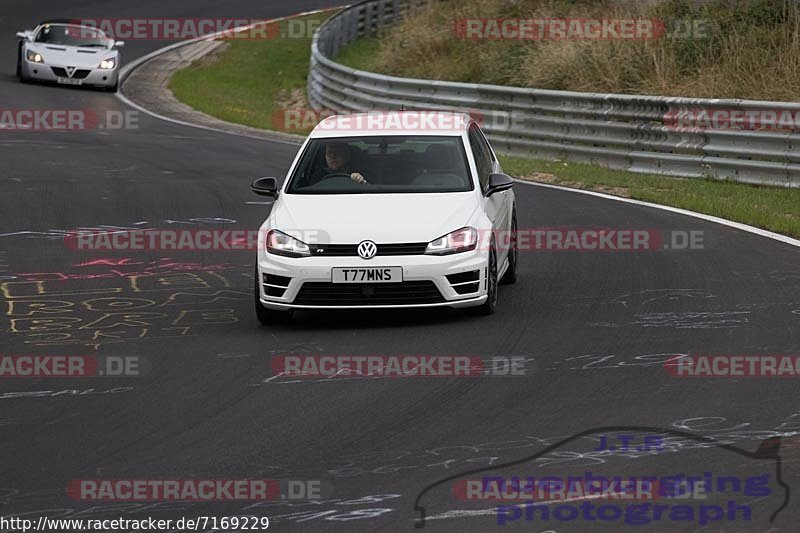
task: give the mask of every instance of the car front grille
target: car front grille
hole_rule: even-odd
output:
[[[396,244],[377,244],[377,251],[376,256],[424,255],[428,243],[398,243]],[[310,246],[312,256],[358,256],[357,248],[359,244],[317,244]]]
[[[90,74],[91,70],[82,69],[78,69],[73,72],[72,79],[84,79]],[[52,73],[58,77],[67,78],[71,77],[68,74],[66,69],[62,67],[51,67]]]
[[[293,303],[299,305],[322,306],[349,306],[430,304],[441,303],[445,301],[435,284],[431,281],[406,281],[398,283],[376,283],[354,284],[322,282],[307,282],[303,284]]]

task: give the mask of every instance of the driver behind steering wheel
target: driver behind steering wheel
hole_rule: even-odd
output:
[[[367,182],[363,175],[357,172],[353,172],[350,167],[351,157],[349,146],[345,143],[329,142],[326,146],[325,157],[326,167],[321,170],[317,177],[316,182],[322,181],[331,174],[345,175],[349,175],[350,179],[359,183],[366,184]]]

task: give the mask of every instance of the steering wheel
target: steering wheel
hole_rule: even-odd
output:
[[[339,179],[345,178],[348,180],[353,181],[350,174],[348,173],[338,172],[334,172],[323,176],[322,180],[334,179],[338,178]]]
[[[338,173],[334,173],[326,176],[317,183],[313,185],[314,188],[322,190],[335,189],[344,189],[348,190],[357,188],[360,184],[351,179],[349,174]]]

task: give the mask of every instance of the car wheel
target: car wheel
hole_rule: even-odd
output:
[[[20,52],[18,58],[16,70],[16,74],[20,82],[27,83],[29,80],[27,76],[25,76],[22,66],[22,50],[20,47]]]
[[[293,315],[293,310],[283,311],[268,309],[263,306],[260,301],[260,291],[258,273],[258,271],[256,267],[254,281],[254,294],[256,315],[259,321],[263,325],[272,325],[290,322]]]
[[[478,309],[479,314],[484,315],[490,315],[494,313],[496,309],[498,300],[498,275],[497,256],[494,243],[493,241],[490,246],[488,263],[487,268],[487,300]]]
[[[514,284],[517,280],[517,272],[516,274],[518,255],[517,246],[516,242],[517,224],[516,210],[513,207],[512,212],[511,233],[509,241],[508,263],[508,267],[501,281],[502,284]]]

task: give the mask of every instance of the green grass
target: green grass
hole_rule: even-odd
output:
[[[614,170],[585,164],[559,161],[548,161],[506,156],[500,158],[505,172],[518,177],[584,189],[594,190],[650,202],[687,209],[751,225],[800,239],[800,189],[788,189],[754,186],[733,182],[708,179],[684,179]]]
[[[380,47],[381,42],[379,38],[362,38],[347,46],[336,58],[337,62],[352,68],[369,71],[377,71],[376,55]]]
[[[309,52],[311,42],[310,38],[279,38],[264,40],[230,40],[227,48],[210,60],[203,59],[175,73],[168,86],[178,99],[192,107],[223,120],[260,128],[284,131],[281,112],[286,109],[308,109],[305,99],[306,80],[309,68]],[[300,20],[325,20],[332,12],[307,16]],[[297,131],[288,129],[294,133],[303,133],[311,128]]]

